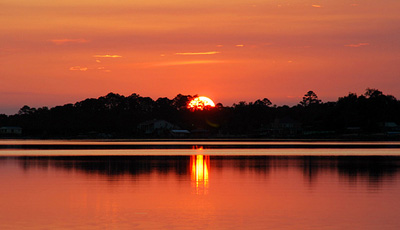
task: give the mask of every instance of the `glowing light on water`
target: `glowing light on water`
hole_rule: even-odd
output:
[[[190,163],[191,169],[190,167],[191,174],[192,186],[196,188],[196,194],[206,194],[208,190],[206,190],[209,186],[209,174],[210,162],[210,158],[209,156],[199,155],[192,155],[190,159]]]

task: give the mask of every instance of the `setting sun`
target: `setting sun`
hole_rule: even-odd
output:
[[[189,105],[188,103],[188,108],[194,110],[204,110],[205,108],[214,107],[215,107],[215,105],[213,101],[209,98],[204,96],[199,96],[190,101]]]

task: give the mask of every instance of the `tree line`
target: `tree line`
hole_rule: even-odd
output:
[[[123,138],[136,138],[159,137],[159,136],[146,136],[138,130],[138,125],[143,122],[155,119],[168,121],[181,129],[192,131],[197,130],[205,131],[208,137],[275,137],[279,138],[294,137],[302,138],[307,137],[323,137],[334,138],[353,134],[364,135],[384,132],[386,123],[391,123],[391,131],[400,131],[392,124],[400,124],[400,101],[390,95],[386,95],[376,89],[368,88],[362,96],[351,92],[346,96],[341,97],[335,102],[322,102],[314,91],[308,91],[296,106],[276,106],[267,98],[257,100],[253,102],[241,101],[230,106],[224,106],[219,103],[213,108],[205,110],[187,110],[187,104],[197,95],[185,95],[179,94],[173,99],[162,97],[155,100],[149,97],[143,97],[135,93],[129,96],[110,93],[97,99],[91,98],[71,104],[66,104],[62,106],[34,108],[24,105],[16,115],[0,115],[0,126],[20,126],[23,130],[23,137],[42,138],[82,138],[86,137]]]

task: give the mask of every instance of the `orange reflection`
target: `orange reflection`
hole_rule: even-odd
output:
[[[203,146],[201,146],[193,145],[192,148],[194,150],[203,150],[204,149]]]
[[[191,174],[192,186],[196,188],[196,194],[206,194],[207,192],[206,188],[207,189],[209,185],[209,178],[210,160],[210,156],[198,155],[192,155],[190,158],[190,166]]]

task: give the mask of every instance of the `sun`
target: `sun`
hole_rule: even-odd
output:
[[[200,96],[191,100],[189,104],[188,103],[188,108],[192,110],[203,110],[211,107],[215,107],[215,105],[213,101],[209,98],[204,96]]]

